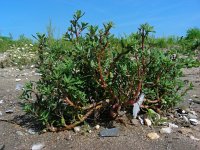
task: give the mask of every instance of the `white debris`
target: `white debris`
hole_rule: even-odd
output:
[[[162,128],[160,131],[161,134],[170,134],[172,131],[173,130],[169,127],[164,127],[166,128]]]
[[[139,100],[135,103],[133,105],[133,117],[136,118],[137,118],[137,116],[140,110],[140,106],[143,102],[144,101],[144,97],[145,95],[143,93],[139,96]]]
[[[42,143],[36,143],[38,144],[34,144],[31,149],[34,150],[40,150],[44,148],[46,146]]]
[[[190,135],[190,137],[191,139],[196,141],[200,141],[200,139],[197,138],[192,135]]]
[[[169,123],[169,128],[178,128],[178,125],[171,123]]]
[[[4,103],[3,102],[3,100],[0,100],[0,104]]]
[[[21,81],[21,79],[17,78],[16,81],[17,82]]]

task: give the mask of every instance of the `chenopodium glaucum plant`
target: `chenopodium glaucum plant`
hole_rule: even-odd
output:
[[[148,46],[148,37],[149,33],[153,32],[153,27],[147,24],[140,25],[138,33],[120,39],[113,36],[110,31],[113,26],[112,22],[103,25],[102,30],[97,26],[93,26],[80,21],[81,17],[85,14],[78,10],[74,15],[71,24],[62,40],[59,40],[52,45],[46,44],[47,39],[45,35],[38,34],[37,38],[39,42],[38,53],[38,70],[42,75],[38,82],[31,82],[26,86],[22,95],[22,99],[24,99],[24,107],[25,111],[33,116],[43,123],[50,131],[56,131],[70,129],[83,122],[96,113],[100,116],[106,116],[100,114],[105,113],[111,119],[117,119],[120,110],[130,108],[133,104],[137,102],[140,94],[145,93],[147,99],[144,104],[144,108],[159,109],[166,108],[177,102],[173,100],[175,92],[173,92],[175,87],[178,91],[179,86],[177,79],[179,72],[175,62],[173,62],[167,54],[159,50],[151,50]],[[64,39],[68,44],[67,49],[63,41]]]

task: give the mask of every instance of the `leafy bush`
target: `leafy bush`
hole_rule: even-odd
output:
[[[32,82],[28,83],[22,95],[24,102],[24,110],[36,118],[46,126],[50,131],[57,131],[66,129],[70,129],[83,122],[94,113],[94,119],[99,119],[106,114],[111,119],[117,119],[119,111],[123,109],[129,110],[133,104],[137,102],[141,93],[145,93],[146,100],[142,107],[157,111],[171,107],[178,103],[180,96],[179,90],[183,85],[178,78],[181,74],[177,59],[171,59],[171,54],[157,49],[151,49],[149,43],[149,33],[153,32],[153,27],[147,24],[142,24],[137,33],[124,38],[118,39],[111,35],[110,31],[113,25],[111,22],[104,24],[102,30],[97,26],[93,26],[84,22],[80,22],[81,17],[85,14],[78,10],[74,15],[71,24],[62,40],[59,40],[53,44],[47,44],[48,38],[43,34],[38,34],[37,39],[39,40],[38,51],[38,71],[42,74],[41,79],[37,82]],[[64,39],[68,45],[67,49],[63,41]]]

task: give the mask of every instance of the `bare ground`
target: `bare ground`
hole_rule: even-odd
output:
[[[118,137],[107,137],[103,138],[99,136],[99,130],[93,130],[92,128],[92,133],[85,133],[84,135],[80,133],[75,133],[72,131],[65,131],[57,133],[49,133],[39,134],[38,129],[40,129],[39,125],[33,124],[31,119],[24,115],[23,111],[21,110],[20,101],[18,97],[22,91],[16,91],[16,84],[23,84],[30,80],[37,80],[38,76],[35,74],[34,69],[16,70],[16,68],[5,68],[0,70],[0,103],[0,119],[1,117],[0,126],[0,150],[1,150],[1,145],[6,150],[26,150],[31,149],[32,145],[38,143],[42,143],[45,145],[44,150],[62,150],[66,149],[81,150],[122,150],[120,149],[129,150],[134,150],[132,149],[143,150],[147,149],[150,150],[200,150],[200,141],[195,140],[190,138],[191,134],[192,135],[200,140],[200,125],[195,126],[191,126],[183,129],[190,132],[180,133],[179,130],[184,128],[179,125],[178,129],[173,130],[173,133],[169,134],[160,134],[158,130],[162,127],[149,127],[140,125],[138,127],[130,125],[126,127],[122,125],[117,125],[120,129],[120,133]],[[200,100],[200,68],[192,68],[190,69],[184,69],[184,75],[183,80],[191,81],[194,85],[194,89],[188,92],[187,96],[184,97],[184,101],[182,104],[185,108],[189,107],[188,99]],[[156,140],[151,140],[146,137],[149,132],[157,132],[160,136],[160,138]],[[200,105],[195,103],[191,105],[190,109],[193,110],[200,116]],[[27,131],[31,129],[37,132],[32,134]],[[10,109],[13,110],[13,113],[7,113],[5,112]],[[21,79],[21,81],[16,82],[16,79]],[[8,122],[4,120],[9,120]]]

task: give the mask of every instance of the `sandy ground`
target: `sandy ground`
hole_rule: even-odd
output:
[[[118,137],[103,137],[105,138],[99,136],[99,130],[92,130],[92,133],[85,133],[84,135],[80,133],[75,133],[72,131],[65,131],[57,133],[49,133],[39,134],[36,130],[40,127],[31,123],[31,119],[24,115],[23,111],[21,109],[19,96],[22,90],[16,90],[16,86],[22,85],[26,82],[30,80],[37,80],[39,77],[35,74],[34,69],[26,69],[21,71],[14,68],[5,68],[0,70],[0,116],[1,120],[12,120],[12,122],[0,121],[0,150],[2,146],[6,150],[26,150],[31,149],[32,145],[38,143],[44,144],[44,150],[66,150],[70,149],[75,150],[122,150],[134,150],[132,149],[142,150],[200,150],[200,141],[191,139],[191,135],[196,138],[200,139],[200,125],[195,126],[191,125],[190,127],[186,128],[179,126],[179,128],[173,130],[173,133],[167,134],[160,134],[158,130],[162,127],[149,127],[140,125],[136,127],[137,126],[128,125],[126,128],[122,125],[118,125],[120,131]],[[191,81],[194,85],[194,89],[188,92],[187,96],[184,97],[184,101],[182,105],[187,108],[189,103],[188,104],[188,99],[200,100],[200,68],[193,68],[189,69],[184,69],[184,75],[183,80]],[[146,135],[151,132],[157,132],[160,136],[160,138],[156,140],[150,140]],[[200,116],[200,104],[192,104],[190,109],[193,110]],[[178,130],[184,129],[188,132],[182,133]],[[12,109],[13,113],[7,113],[5,112]],[[16,82],[16,79],[21,79],[20,81]],[[197,119],[200,120],[200,117]]]

